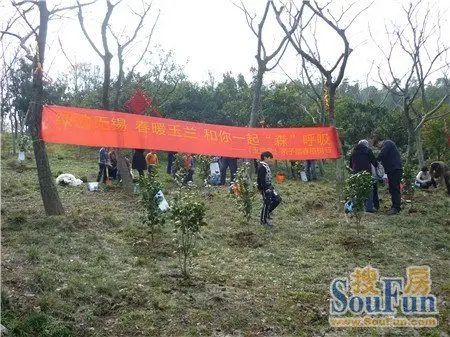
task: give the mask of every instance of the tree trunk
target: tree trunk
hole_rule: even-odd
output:
[[[407,161],[408,163],[412,161],[414,155],[415,141],[415,134],[412,125],[409,124],[411,123],[407,123],[408,140],[407,147]]]
[[[110,82],[111,72],[111,62],[112,56],[111,54],[107,54],[104,58],[104,78],[102,90],[102,106],[104,110],[108,110],[110,109],[109,98]]]
[[[114,111],[118,111],[120,99],[122,92],[122,86],[124,75],[123,67],[124,63],[122,53],[120,49],[119,48],[118,54],[119,68],[119,72],[117,80],[115,87],[116,90],[114,100]]]
[[[258,69],[253,88],[253,96],[251,114],[249,123],[249,127],[256,127],[256,116],[259,111],[260,113],[261,101],[261,93],[263,81],[263,78],[264,72],[262,67],[259,63],[258,68]],[[252,164],[249,171],[250,179],[253,179],[254,167]]]
[[[345,161],[342,146],[340,139],[338,139],[339,151],[341,155],[336,161],[336,190],[339,200],[343,199],[344,193],[345,171]],[[335,98],[335,91],[330,84],[328,87],[329,102],[330,112],[330,126],[335,127],[335,118],[334,114]],[[331,80],[327,82],[331,84]]]
[[[417,153],[419,165],[420,169],[421,168],[426,165],[425,164],[423,149],[421,138],[421,129],[420,129],[415,132],[415,138]]]
[[[318,162],[319,172],[321,177],[323,177],[325,173],[324,168],[324,164],[322,159],[319,159]]]
[[[133,180],[130,174],[130,172],[126,164],[126,162],[124,156],[121,152],[121,149],[117,149],[117,154],[118,166],[119,168],[122,181],[122,184],[124,188],[126,193],[130,195],[134,195],[134,187]]]
[[[123,154],[121,154],[121,151],[118,147],[117,152],[118,167],[121,173],[122,182],[122,186],[124,187],[125,192],[129,195],[134,195],[134,187],[133,180],[130,174],[129,175],[129,170],[126,164],[125,158]],[[119,105],[123,80],[124,76],[123,67],[123,59],[122,54],[120,49],[119,51],[118,59],[119,61],[119,73],[118,78],[116,84],[116,90],[113,107],[115,111],[120,111]]]
[[[47,32],[48,20],[49,13],[46,5],[46,1],[39,1],[38,5],[40,13],[40,19],[39,34],[37,39],[38,47],[38,51],[34,59],[33,64],[34,73],[33,78],[33,91],[34,101],[32,115],[30,119],[30,129],[33,140],[33,145],[41,194],[45,210],[47,215],[60,215],[65,213],[57,190],[54,184],[47,155],[45,144],[41,137],[41,127],[43,96],[43,72],[42,68],[44,61]]]
[[[253,89],[253,94],[252,107],[250,119],[249,123],[249,127],[256,127],[256,116],[259,111],[260,113],[261,101],[261,92],[262,88],[264,71],[262,69],[259,65],[257,74],[255,78],[255,81]]]
[[[16,149],[17,131],[17,123],[15,117],[15,116],[11,111],[10,113],[11,131],[12,144],[12,148],[13,154],[17,154]]]

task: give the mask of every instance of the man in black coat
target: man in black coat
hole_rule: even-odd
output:
[[[364,139],[359,141],[357,146],[353,150],[350,157],[349,161],[349,165],[352,169],[352,173],[354,174],[365,171],[372,174],[372,169],[371,165],[378,168],[378,163],[371,149],[367,140]],[[366,203],[366,211],[373,213],[378,209],[379,205],[377,185],[376,186],[377,182],[374,182],[373,189]]]
[[[144,154],[145,149],[135,149],[135,151],[132,160],[132,169],[136,169],[139,173],[139,176],[142,177],[144,176],[144,172],[147,168],[147,166]]]
[[[222,157],[221,159],[221,163],[220,168],[221,172],[220,185],[225,185],[227,169],[230,168],[230,172],[231,174],[230,178],[230,182],[234,180],[236,176],[238,166],[237,163],[238,159],[236,158],[226,157]]]
[[[389,183],[389,189],[391,196],[392,204],[390,212],[389,210],[389,215],[397,214],[400,212],[401,198],[400,184],[402,179],[403,169],[400,154],[396,145],[393,141],[387,140],[379,142],[375,139],[373,145],[381,149],[377,159],[381,162],[388,177]]]

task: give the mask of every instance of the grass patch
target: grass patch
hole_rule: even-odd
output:
[[[57,187],[67,214],[60,217],[45,217],[35,170],[17,171],[15,166],[2,165],[2,322],[14,336],[307,336],[437,336],[448,331],[449,310],[445,303],[450,295],[448,278],[450,230],[449,199],[443,197],[443,189],[430,194],[416,193],[412,213],[408,207],[397,217],[388,217],[381,212],[364,216],[362,233],[358,238],[353,223],[344,214],[334,195],[334,182],[326,179],[311,184],[288,180],[276,186],[284,201],[274,213],[275,228],[268,230],[259,224],[260,196],[256,198],[250,225],[243,225],[227,187],[213,187],[208,193],[202,188],[194,189],[198,198],[207,204],[207,223],[199,243],[202,248],[193,262],[191,280],[185,281],[180,275],[173,237],[173,227],[168,224],[159,229],[152,244],[148,227],[142,224],[143,209],[139,199],[126,196],[117,185],[106,187],[95,193],[88,192],[85,185],[80,187]],[[348,276],[354,267],[369,265],[380,269],[382,276],[405,276],[406,266],[427,264],[432,266],[432,293],[437,296],[440,326],[435,329],[404,330],[400,329],[331,329],[328,324],[329,286],[332,278]],[[96,180],[98,149],[48,144],[52,173],[71,173],[88,181]],[[164,173],[165,164],[161,155],[161,179],[166,189],[165,194],[170,202],[176,188],[171,178]],[[389,196],[385,188],[380,188],[383,209],[389,207]],[[326,165],[327,176],[333,179],[332,164]],[[4,158],[12,160],[8,154],[2,153]]]

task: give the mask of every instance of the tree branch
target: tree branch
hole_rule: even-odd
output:
[[[158,21],[160,16],[160,12],[158,12],[158,15],[156,19],[149,35],[148,36],[147,43],[145,48],[143,52],[136,63],[132,66],[131,71],[131,73],[134,73],[134,71],[137,66],[142,60],[145,54],[147,53],[153,33]]]
[[[30,49],[26,46],[26,42],[34,33],[35,32],[30,32],[27,36],[23,37],[22,37],[17,34],[6,31],[1,31],[2,35],[2,36],[6,34],[17,38],[20,40],[20,46],[26,53],[26,58],[30,60],[31,61],[33,61],[34,56]]]
[[[98,55],[103,59],[105,58],[105,55],[102,54],[92,40],[89,35],[86,29],[84,24],[84,20],[82,12],[82,7],[79,1],[80,0],[77,0],[78,8],[79,9],[78,14],[79,23],[83,33],[91,46]]]
[[[76,5],[65,7],[60,8],[54,7],[49,13],[49,17],[50,17],[55,14],[61,12],[71,10],[82,7],[87,6],[93,4],[97,2],[97,0],[93,0],[93,1],[87,3],[81,4],[77,1],[78,4]]]

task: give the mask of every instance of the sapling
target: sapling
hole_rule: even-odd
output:
[[[159,207],[160,201],[157,196],[158,192],[162,190],[162,185],[157,179],[157,170],[154,168],[148,176],[141,177],[138,184],[142,194],[142,202],[146,210],[146,215],[142,221],[150,227],[152,244],[154,241],[154,233],[157,226],[161,226],[165,224],[166,215]]]
[[[402,193],[409,197],[411,201],[411,210],[413,207],[413,200],[415,189],[415,171],[416,165],[413,164],[409,162],[404,166],[403,171],[403,178],[402,176],[403,184],[403,188]]]
[[[174,179],[178,186],[183,186],[183,184],[188,174],[188,170],[186,169],[185,162],[185,154],[183,153],[176,153],[172,169],[172,172]]]
[[[205,226],[206,224],[205,220],[206,210],[204,203],[196,200],[197,198],[195,194],[185,189],[181,189],[175,197],[173,206],[171,208],[171,219],[174,223],[176,236],[174,240],[176,244],[179,261],[182,274],[185,278],[189,277],[188,267],[191,263],[193,257],[197,256],[197,242],[200,235],[201,227]]]
[[[210,156],[202,155],[197,155],[196,158],[196,165],[199,175],[199,176],[204,183],[205,187],[209,185],[210,175],[210,170],[211,158]]]
[[[249,176],[250,162],[246,162],[238,169],[235,181],[233,194],[235,198],[238,205],[238,209],[243,213],[246,223],[248,224],[251,218],[252,211],[253,207],[253,202],[255,194],[255,189],[251,180]]]
[[[356,174],[351,175],[346,181],[346,185],[345,192],[346,200],[351,202],[352,208],[351,216],[355,218],[357,226],[357,232],[359,235],[361,221],[365,210],[365,206],[366,202],[370,195],[373,189],[373,177],[371,173],[364,171]]]

